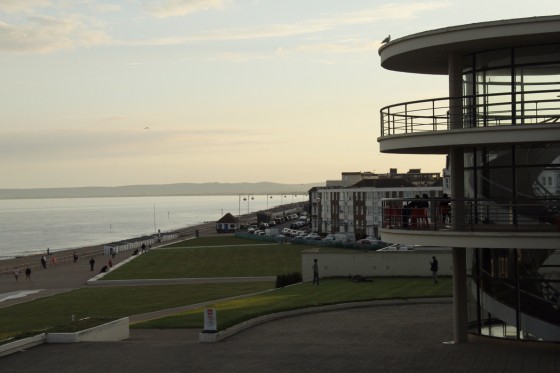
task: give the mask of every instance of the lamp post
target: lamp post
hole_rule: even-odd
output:
[[[254,196],[249,197],[249,196],[248,194],[246,198],[244,196],[243,200],[245,201],[246,200],[247,202],[247,214],[251,213],[250,212],[250,200],[254,200]]]

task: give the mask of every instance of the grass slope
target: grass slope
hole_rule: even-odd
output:
[[[217,308],[218,329],[222,330],[246,320],[263,315],[288,310],[331,304],[386,299],[400,299],[442,297],[450,297],[452,293],[452,278],[441,278],[439,284],[433,284],[431,278],[377,278],[370,282],[354,283],[348,279],[323,279],[320,286],[314,286],[308,283],[300,284],[245,298],[215,303],[204,308]],[[203,328],[203,307],[175,315],[134,325],[135,328]]]

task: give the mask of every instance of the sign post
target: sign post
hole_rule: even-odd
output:
[[[217,331],[217,320],[216,309],[212,308],[206,308],[208,309],[204,309],[204,333],[216,333]]]

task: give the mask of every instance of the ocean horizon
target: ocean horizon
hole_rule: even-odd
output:
[[[164,196],[130,197],[72,198],[32,199],[0,199],[0,260],[21,256],[45,253],[48,249],[52,252],[83,247],[98,245],[154,234],[159,230],[163,233],[200,224],[205,222],[218,220],[228,212],[235,216],[263,210],[284,204],[302,201],[304,197],[293,195],[285,197],[281,196],[259,195],[249,196],[229,195],[213,196]]]

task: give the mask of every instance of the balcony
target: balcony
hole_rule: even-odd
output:
[[[378,139],[382,152],[447,154],[449,147],[504,143],[546,142],[558,135],[553,133],[560,128],[560,90],[553,90],[538,90],[516,93],[511,92],[465,96],[453,98],[446,97],[401,103],[384,107],[380,110],[381,120],[381,135]],[[455,120],[450,115],[454,112],[459,112],[461,128],[451,128],[451,122]],[[449,103],[455,103],[460,109],[452,108]]]
[[[503,248],[524,248],[557,249],[560,241],[560,202],[557,198],[511,199],[498,199],[488,200],[430,198],[432,199],[383,199],[382,204],[382,225],[380,231],[383,242],[437,246]]]

